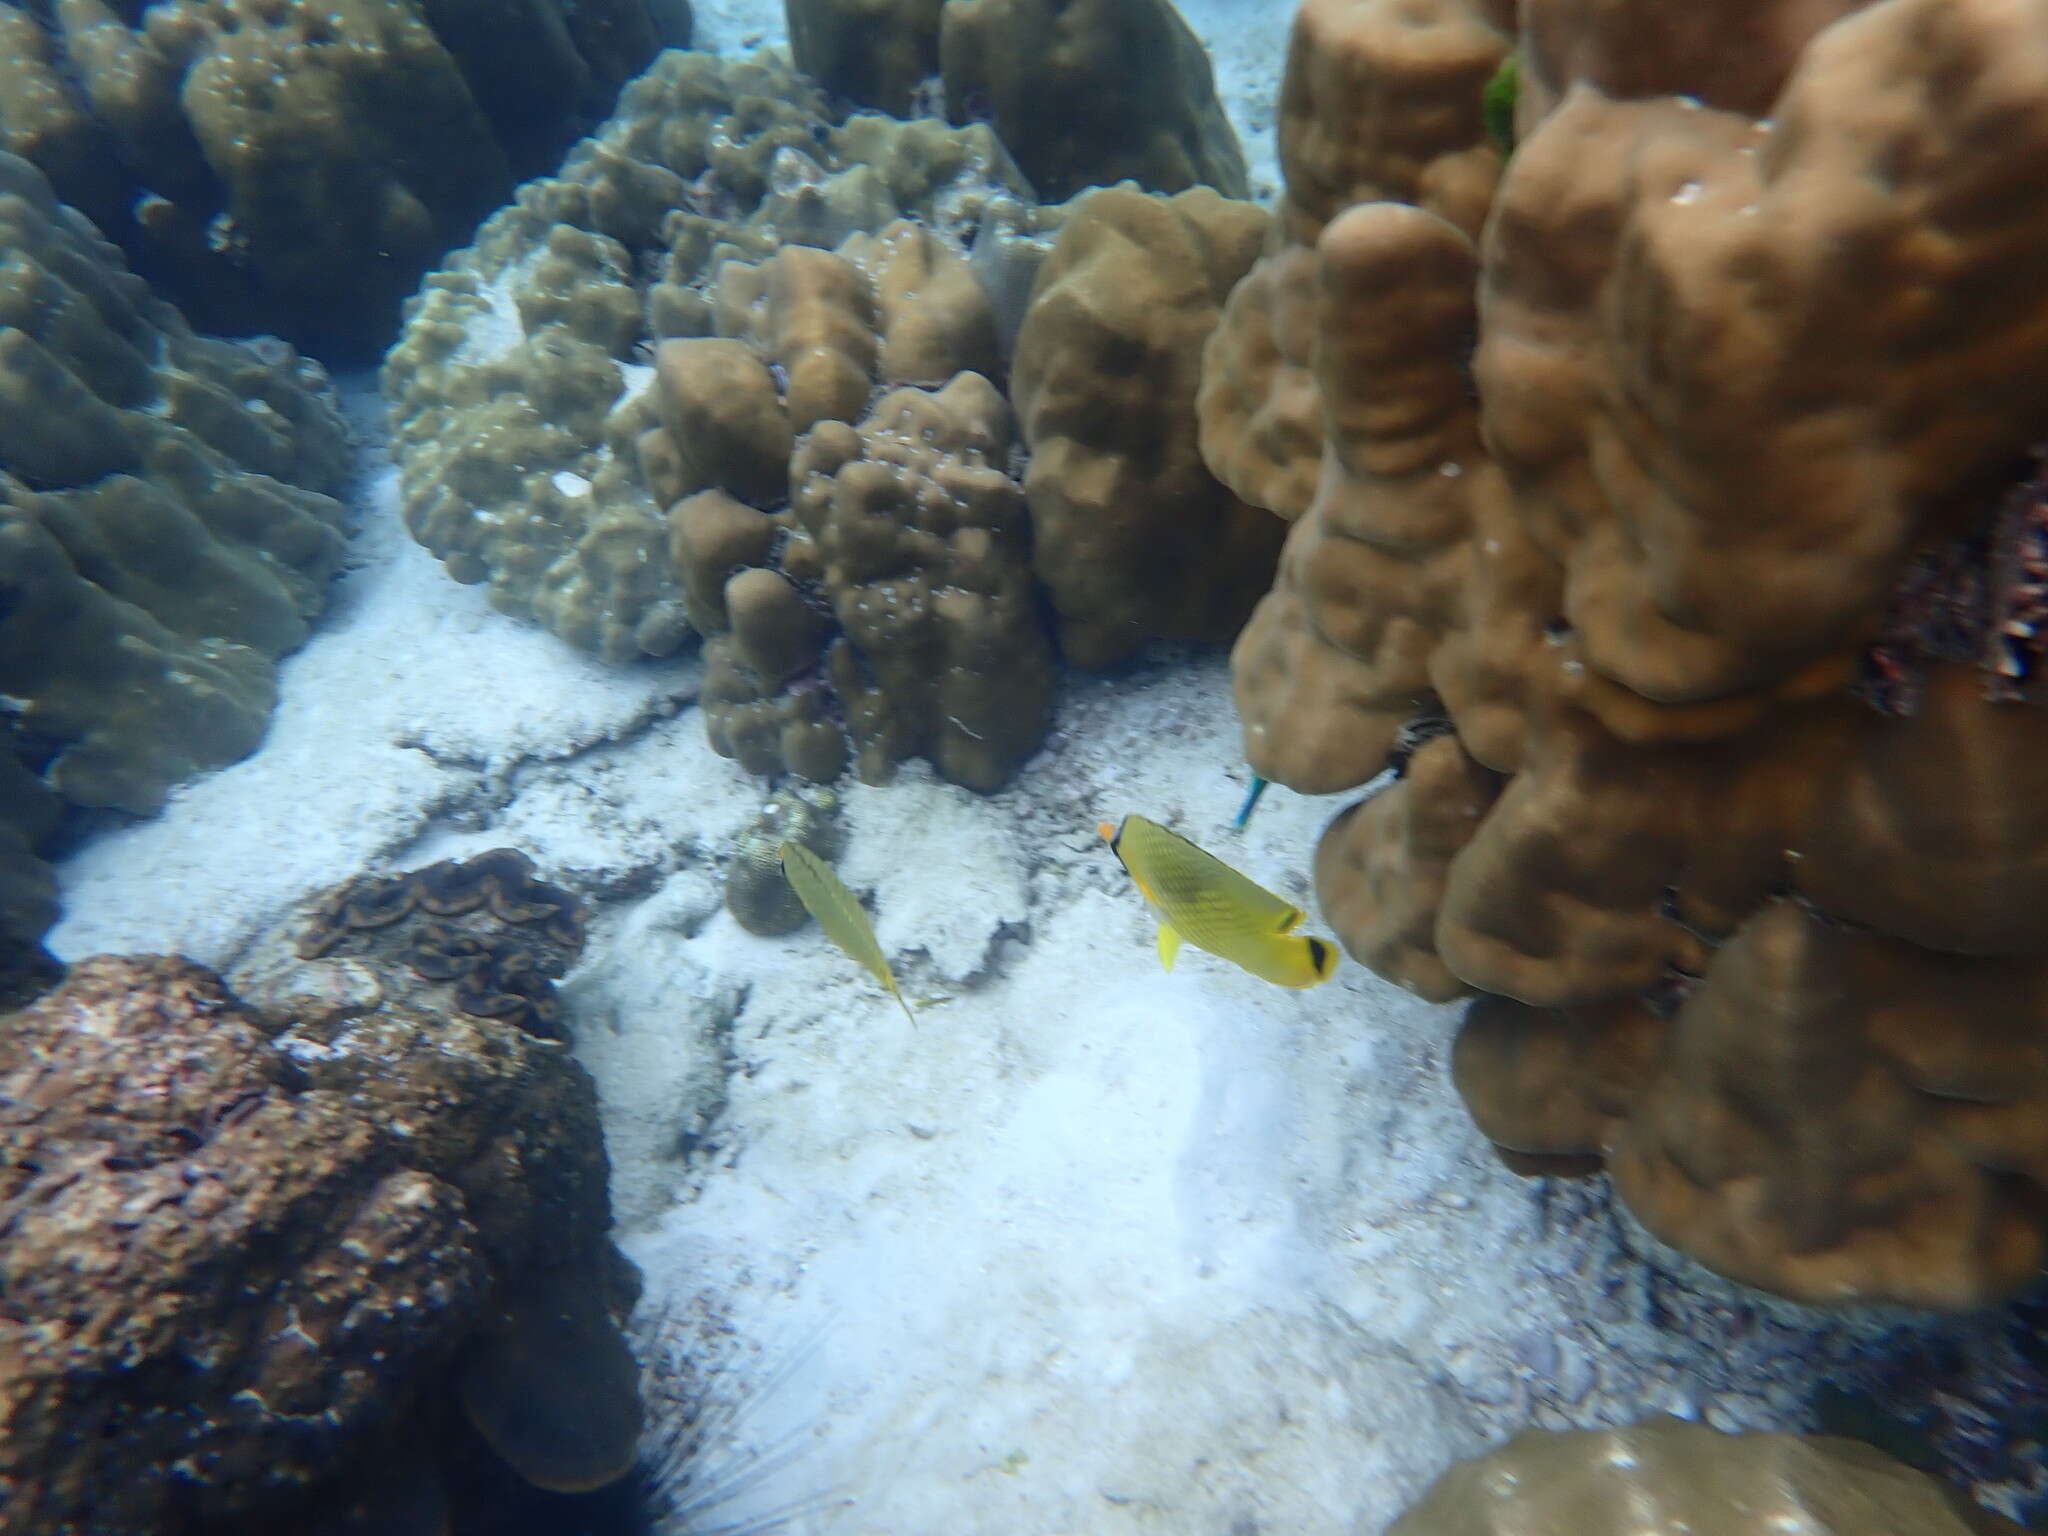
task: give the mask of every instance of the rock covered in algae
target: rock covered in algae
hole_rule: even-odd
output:
[[[464,1402],[484,1437],[528,1479],[566,1489],[622,1475],[634,1457],[639,1408],[617,1328],[637,1283],[609,1241],[605,1159],[590,1080],[561,1048],[498,1021],[297,990],[291,1011],[256,1009],[190,961],[143,956],[89,958],[0,1032],[0,1196],[11,1213],[0,1268],[9,1307],[0,1323],[0,1475],[9,1491],[5,1528],[144,1536],[190,1525],[310,1529],[314,1512],[344,1507],[358,1487],[403,1473],[405,1504],[436,1503],[440,1416]]]
[[[807,797],[789,788],[777,792],[741,835],[725,875],[726,907],[745,930],[758,935],[778,935],[796,931],[810,917],[783,874],[779,853],[783,843],[798,843],[830,862],[837,859],[844,837],[837,821],[838,797],[829,789],[814,790]]]

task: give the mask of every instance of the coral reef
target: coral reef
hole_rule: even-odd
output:
[[[1723,1432],[1674,1418],[1658,1417],[1621,1429],[1567,1432],[1526,1430],[1507,1445],[1450,1469],[1388,1531],[1387,1536],[1612,1536],[1647,1530],[1686,1530],[1704,1536],[1760,1536],[1779,1530],[1854,1531],[1860,1536],[2018,1536],[2020,1528],[1864,1444],[1836,1437]]]
[[[427,1009],[501,1020],[541,1039],[567,1039],[553,985],[580,956],[585,933],[581,905],[571,893],[537,878],[530,858],[513,848],[497,848],[464,860],[451,859],[393,876],[360,875],[314,898],[295,952],[300,960],[352,959],[383,977],[406,972],[419,983],[394,999]]]
[[[837,797],[831,790],[820,790],[807,797],[787,788],[776,793],[740,836],[725,874],[725,904],[741,927],[759,936],[792,933],[809,920],[809,914],[784,876],[778,850],[787,842],[802,845],[829,862],[836,861],[843,837],[836,818]]]
[[[304,640],[345,551],[343,506],[332,497],[350,465],[348,441],[321,369],[277,342],[234,343],[197,337],[25,160],[0,154],[0,755],[13,788],[0,795],[0,932],[32,944],[53,916],[47,880],[32,864],[64,805],[151,814],[178,780],[244,756],[260,738],[271,706],[275,660]]]
[[[381,1529],[406,1528],[446,1502],[435,1464],[436,1423],[458,1413],[527,1480],[564,1490],[607,1482],[632,1466],[640,1418],[631,1356],[617,1326],[638,1284],[607,1238],[606,1163],[590,1081],[561,1049],[494,1020],[435,1015],[395,1001],[291,984],[280,970],[260,1013],[189,961],[145,956],[89,958],[0,1032],[0,1191],[10,1214],[0,1273],[9,1300],[0,1343],[8,1368],[0,1402],[0,1474],[8,1486],[7,1529],[152,1533],[199,1526],[212,1530],[311,1529],[311,1514],[371,1506]]]
[[[1161,199],[1126,185],[1089,193],[1075,203],[1038,277],[1013,360],[1012,396],[1031,455],[1024,483],[1032,513],[1033,562],[1053,597],[1062,652],[1080,666],[1108,666],[1158,638],[1228,643],[1269,580],[1283,530],[1276,521],[1238,501],[1207,472],[1197,449],[1192,415],[1203,348],[1224,297],[1251,264],[1266,229],[1264,212],[1202,188]]]
[[[1244,155],[1217,98],[1208,53],[1169,0],[786,0],[792,47],[797,65],[835,95],[900,116],[916,110],[934,83],[953,122],[989,121],[1043,198],[1052,201],[1128,179],[1149,190],[1172,193],[1205,184],[1234,199],[1249,196]]]
[[[410,304],[405,334],[385,365],[408,525],[460,581],[489,583],[494,602],[612,660],[670,653],[690,631],[674,572],[662,555],[665,510],[682,494],[718,482],[732,453],[753,470],[740,492],[779,499],[787,458],[764,358],[750,361],[746,348],[697,353],[702,375],[718,357],[736,396],[711,391],[689,402],[691,431],[643,442],[662,425],[647,348],[668,338],[763,340],[745,303],[719,308],[712,289],[730,258],[759,264],[784,249],[794,274],[803,248],[829,249],[911,215],[939,241],[961,247],[992,200],[1029,198],[1024,183],[989,130],[859,115],[835,124],[815,88],[773,60],[728,60],[672,51],[622,94],[619,114],[554,176],[529,183]],[[762,324],[803,326],[811,320],[782,311]]]
[[[1475,237],[1491,201],[1504,154],[1487,133],[1486,89],[1510,49],[1515,7],[1500,0],[1305,0],[1296,15],[1278,109],[1279,153],[1286,186],[1263,256],[1231,294],[1207,347],[1198,402],[1201,451],[1212,472],[1244,500],[1292,520],[1306,510],[1315,491],[1323,453],[1323,425],[1312,366],[1317,310],[1315,243],[1330,220],[1353,203],[1388,200],[1424,207]]]
[[[2048,720],[2035,694],[2044,497],[2029,455],[2048,427],[2036,265],[2048,255],[2048,108],[2029,82],[2048,69],[2048,14],[1984,1],[1899,0],[1839,17],[1833,6],[1750,6],[1763,47],[1734,75],[1720,40],[1647,5],[1532,7],[1516,150],[1476,248],[1466,221],[1399,200],[1353,206],[1316,236],[1310,355],[1325,444],[1319,482],[1233,658],[1247,751],[1256,772],[1320,793],[1372,780],[1414,719],[1449,720],[1382,792],[1332,825],[1317,856],[1318,896],[1352,952],[1438,1000],[1480,991],[1456,1048],[1456,1078],[1480,1128],[1521,1162],[1603,1156],[1622,1198],[1654,1233],[1728,1275],[1802,1300],[1970,1307],[2017,1291],[2048,1257],[2048,1162],[2037,1130],[2048,1096],[2040,877]]]
[[[509,192],[515,176],[540,171],[655,54],[658,35],[643,0],[498,5],[445,0],[421,7],[395,0],[334,0],[316,7],[243,0],[174,0],[145,7],[97,0],[0,6],[0,147],[31,159],[202,326],[239,333],[273,330],[337,360],[371,361],[395,334],[399,305],[425,270]]]

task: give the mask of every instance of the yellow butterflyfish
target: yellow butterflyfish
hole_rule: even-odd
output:
[[[786,879],[799,900],[837,947],[871,973],[898,1002],[912,1023],[916,1022],[914,1013],[900,991],[865,910],[827,862],[801,843],[783,842],[777,850]]]
[[[1159,957],[1170,972],[1182,939],[1275,985],[1305,989],[1328,979],[1339,963],[1336,948],[1329,940],[1293,932],[1306,918],[1305,912],[1196,845],[1143,816],[1129,814],[1117,828],[1103,822],[1098,828],[1159,920]]]

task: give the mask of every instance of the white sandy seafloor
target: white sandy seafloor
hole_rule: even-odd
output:
[[[487,606],[403,535],[393,474],[371,446],[356,561],[313,641],[284,664],[274,724],[254,757],[180,789],[162,817],[99,838],[65,863],[58,953],[175,949],[227,969],[285,906],[326,882],[513,843],[593,904],[592,940],[564,995],[605,1109],[622,1243],[647,1274],[650,1304],[740,1340],[728,1386],[774,1380],[745,1410],[725,1452],[787,1445],[791,1454],[723,1519],[804,1504],[787,1529],[836,1536],[1375,1532],[1443,1467],[1524,1425],[1611,1422],[1662,1406],[1730,1425],[1785,1426],[1815,1360],[1843,1342],[1644,1265],[1594,1185],[1528,1184],[1496,1167],[1446,1080],[1455,1010],[1427,1006],[1352,965],[1305,994],[1268,986],[1195,951],[1163,974],[1143,908],[1092,828],[1132,810],[1175,824],[1275,888],[1303,895],[1312,840],[1336,806],[1272,791],[1244,835],[1227,829],[1243,788],[1224,658],[1173,656],[1066,687],[1054,738],[1003,793],[978,797],[909,766],[890,787],[846,786],[846,880],[872,897],[880,936],[920,1014],[916,1025],[817,932],[751,937],[722,908],[721,865],[767,791],[705,744],[694,660],[609,669]],[[376,402],[357,388],[351,413],[371,423]]]
[[[811,927],[784,939],[748,936],[721,906],[722,864],[768,791],[705,745],[694,660],[607,669],[453,583],[403,532],[365,380],[348,398],[368,441],[356,559],[312,641],[280,670],[281,702],[257,755],[179,790],[161,818],[100,837],[65,862],[58,954],[174,949],[226,970],[294,900],[345,877],[513,844],[592,904],[591,942],[564,998],[604,1104],[621,1241],[647,1275],[648,1311],[720,1336],[724,1391],[745,1401],[714,1462],[766,1455],[756,1486],[715,1512],[721,1522],[794,1509],[785,1529],[810,1536],[1304,1536],[1377,1531],[1448,1463],[1526,1426],[1618,1422],[1663,1407],[1732,1427],[1790,1427],[1815,1366],[1849,1346],[1840,1326],[1754,1305],[1653,1253],[1607,1206],[1603,1184],[1526,1183],[1500,1170],[1460,1108],[1445,1067],[1457,1011],[1425,1005],[1354,966],[1307,994],[1272,988],[1192,950],[1165,975],[1142,906],[1092,828],[1134,810],[1175,825],[1273,887],[1305,897],[1313,839],[1338,805],[1272,791],[1245,834],[1227,828],[1245,785],[1222,656],[1163,656],[1116,676],[1068,680],[1054,738],[1002,794],[977,797],[910,765],[890,787],[847,786],[845,878],[871,900],[917,1025]],[[1280,0],[1213,0],[1186,13],[1217,54],[1219,83],[1265,191],[1272,181],[1270,111],[1290,8]],[[752,0],[698,0],[699,41],[731,50],[781,40],[781,9]]]

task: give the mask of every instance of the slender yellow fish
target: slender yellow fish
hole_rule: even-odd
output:
[[[1339,963],[1335,946],[1321,938],[1293,933],[1307,914],[1194,844],[1143,816],[1129,815],[1117,828],[1103,822],[1099,829],[1160,921],[1158,944],[1162,965],[1171,970],[1182,939],[1276,985],[1308,988],[1328,979]]]
[[[778,851],[785,877],[805,909],[815,918],[828,937],[851,958],[870,972],[898,1002],[912,1022],[916,1022],[914,1013],[902,995],[864,908],[827,862],[799,842],[783,842]]]

